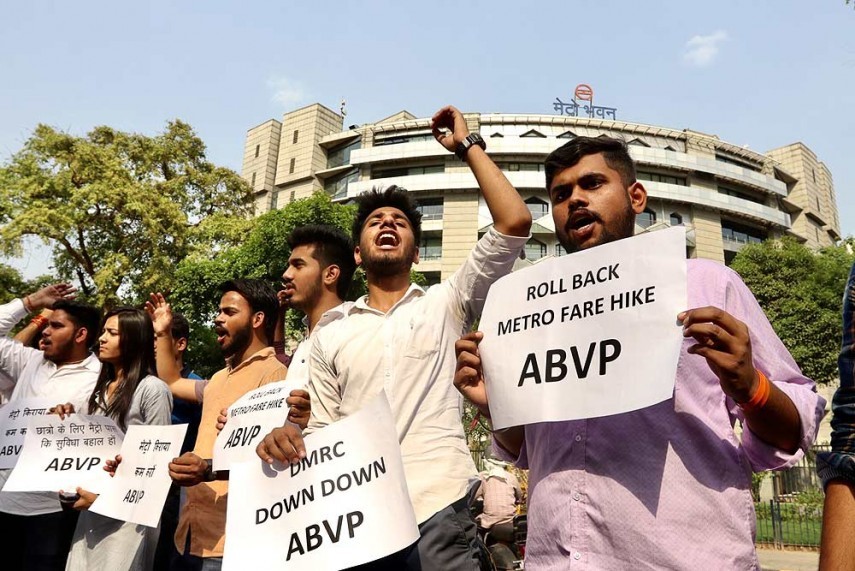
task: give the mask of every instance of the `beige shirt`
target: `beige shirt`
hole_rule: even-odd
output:
[[[490,285],[509,272],[528,238],[504,236],[492,228],[478,242],[461,268],[446,281],[425,291],[413,283],[401,300],[385,314],[368,306],[363,296],[348,310],[346,318],[329,324],[313,336],[309,390],[313,408],[308,430],[315,430],[357,412],[382,390],[386,391],[395,418],[410,497],[419,523],[465,495],[469,482],[477,475],[461,425],[462,399],[452,383],[456,362],[454,343],[480,315]]]
[[[204,459],[212,459],[213,446],[217,436],[216,422],[219,411],[230,406],[246,393],[268,383],[285,379],[287,370],[276,358],[273,349],[268,347],[254,354],[235,367],[220,370],[213,376],[205,389],[202,415],[194,453]],[[174,542],[179,553],[184,553],[188,529],[191,533],[190,554],[202,557],[222,557],[224,548],[228,481],[223,481],[206,482],[187,488],[187,500],[181,511]]]

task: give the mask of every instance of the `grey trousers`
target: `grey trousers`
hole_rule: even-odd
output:
[[[478,571],[480,567],[476,525],[470,514],[467,498],[464,497],[438,512],[419,526],[420,538],[416,543],[394,554],[373,562],[352,568],[358,571]]]

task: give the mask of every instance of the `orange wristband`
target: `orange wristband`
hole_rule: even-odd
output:
[[[36,325],[40,330],[45,328],[48,325],[49,321],[47,318],[41,315],[37,315],[31,319],[31,323]]]
[[[771,393],[771,383],[765,375],[761,371],[757,370],[756,371],[759,377],[759,386],[750,400],[744,403],[737,403],[745,412],[755,412],[765,406]]]

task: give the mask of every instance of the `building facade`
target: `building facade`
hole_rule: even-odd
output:
[[[566,253],[556,240],[542,164],[547,154],[575,136],[609,136],[626,141],[649,197],[647,210],[636,218],[636,232],[649,231],[672,225],[684,225],[687,230],[687,256],[707,258],[728,263],[745,244],[790,235],[814,248],[832,245],[841,237],[831,173],[809,148],[798,142],[762,154],[695,131],[584,117],[466,113],[469,129],[484,136],[489,153],[524,199],[534,218],[532,237],[526,248],[523,265]],[[368,189],[396,184],[414,193],[424,216],[419,270],[434,282],[453,273],[492,221],[470,169],[432,139],[428,118],[416,118],[405,110],[375,123],[344,128],[344,117],[318,103],[284,114],[282,121],[270,120],[247,131],[242,175],[254,188],[257,215],[322,190],[342,202]]]

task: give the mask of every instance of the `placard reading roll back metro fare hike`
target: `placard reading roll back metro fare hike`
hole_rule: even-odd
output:
[[[664,401],[672,396],[678,359],[684,336],[676,315],[688,308],[684,227],[674,227],[613,242],[541,263],[501,278],[490,289],[479,326],[484,336],[479,348],[483,364],[493,425],[496,429],[539,422],[592,418],[632,411]]]

